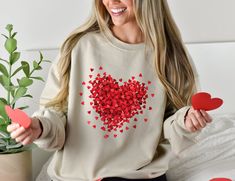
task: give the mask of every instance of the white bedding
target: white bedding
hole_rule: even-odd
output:
[[[173,158],[170,162],[169,169],[167,173],[167,177],[169,181],[208,181],[213,178],[220,178],[222,177],[231,179],[235,181],[235,115],[218,115],[213,117],[213,122],[203,129],[201,133],[196,137],[198,143],[185,150],[176,157]]]

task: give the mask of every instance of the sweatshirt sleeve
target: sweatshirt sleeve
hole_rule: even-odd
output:
[[[191,132],[187,130],[184,123],[185,119],[185,116],[190,107],[191,106],[185,106],[177,111],[176,113],[169,117],[164,121],[163,130],[164,134],[164,138],[168,140],[170,142],[172,150],[177,155],[185,149],[192,145],[196,143],[198,141],[194,138],[200,133],[200,130],[195,132]]]
[[[66,117],[66,113],[55,110],[55,109],[42,106],[40,106],[40,109],[33,114],[32,117],[35,117],[39,119],[41,123],[43,130],[43,131],[40,137],[36,140],[33,142],[39,147],[46,150],[51,151],[58,150],[62,148],[64,144],[65,140],[65,133]],[[57,69],[57,63],[53,63],[49,71],[48,77],[43,91],[40,98],[40,105],[42,105],[46,103],[56,96],[55,95],[59,92],[59,75]]]

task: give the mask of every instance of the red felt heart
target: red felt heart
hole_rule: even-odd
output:
[[[91,95],[89,97],[93,99],[93,104],[92,108],[100,115],[101,120],[106,127],[109,132],[112,130],[116,130],[122,127],[125,122],[129,123],[130,119],[134,116],[138,114],[142,114],[144,109],[146,108],[146,100],[148,97],[147,92],[148,88],[145,83],[141,83],[133,78],[129,79],[127,82],[123,82],[123,85],[119,85],[116,79],[112,78],[112,76],[104,74],[104,76],[98,76],[92,81],[90,81],[91,87],[90,91]]]
[[[15,109],[15,110],[10,107],[11,106],[6,105],[5,108],[5,110],[8,116],[13,122],[18,123],[22,126],[27,129],[31,124],[31,120],[27,115],[26,113],[19,109]]]
[[[193,108],[196,110],[203,110],[208,111],[213,110],[218,108],[223,104],[223,100],[219,98],[211,98],[211,95],[208,93],[204,92],[200,92],[198,93],[194,95],[193,95],[191,100]]]

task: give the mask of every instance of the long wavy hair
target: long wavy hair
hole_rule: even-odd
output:
[[[166,0],[133,0],[133,7],[137,23],[141,30],[145,39],[145,43],[153,49],[154,59],[153,59],[157,76],[166,90],[167,98],[167,107],[176,110],[182,107],[190,104],[190,99],[196,88],[195,83],[195,75],[188,55],[179,31],[171,14]],[[72,32],[62,45],[60,52],[60,57],[58,66],[60,78],[60,90],[54,99],[47,103],[47,106],[52,106],[62,110],[66,107],[69,89],[69,83],[71,60],[71,52],[81,37],[90,32],[98,32],[106,34],[111,32],[110,28],[112,25],[112,21],[110,16],[103,4],[101,0],[94,0],[92,13],[87,22]]]

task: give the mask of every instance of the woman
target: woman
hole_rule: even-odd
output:
[[[32,116],[32,126],[27,130],[14,123],[8,127],[11,137],[24,144],[36,143],[41,148],[56,151],[48,168],[48,174],[52,180],[78,181],[89,180],[126,180],[130,179],[153,180],[166,180],[165,174],[171,154],[171,149],[177,154],[195,142],[194,138],[198,133],[211,119],[207,112],[194,110],[190,105],[191,95],[196,92],[195,75],[178,30],[170,13],[166,0],[94,0],[94,6],[93,13],[88,21],[82,26],[74,31],[66,40],[61,48],[58,65],[55,62],[50,71],[47,82],[41,97],[41,102],[44,106]]]

